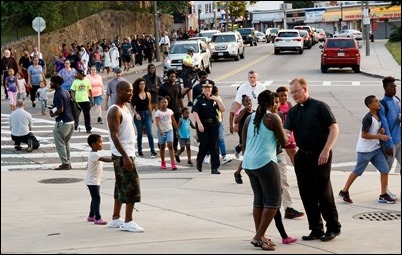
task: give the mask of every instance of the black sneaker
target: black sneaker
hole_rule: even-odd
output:
[[[287,209],[286,207],[285,214],[285,218],[287,219],[291,219],[300,217],[304,216],[304,213],[298,211],[293,208],[288,207]]]
[[[396,200],[390,197],[389,194],[386,193],[381,195],[380,194],[378,202],[380,203],[395,204],[396,202]]]
[[[22,147],[20,145],[16,145],[14,146],[15,150],[19,150],[18,151],[22,150]]]
[[[155,158],[158,154],[159,153],[153,152],[151,152],[151,158]]]
[[[193,162],[192,161],[188,161],[187,163],[189,166],[193,166]]]
[[[238,184],[242,184],[243,183],[241,174],[236,172],[234,174],[235,182]]]
[[[188,102],[188,105],[186,106],[190,107],[194,105],[193,104],[192,102]]]
[[[27,148],[27,152],[32,152],[33,150],[33,144],[32,140],[29,139],[27,142],[28,146]]]
[[[36,103],[32,103],[32,107],[35,108],[36,107]]]
[[[99,117],[98,116],[97,121],[99,124],[103,124],[103,121],[101,117]]]
[[[137,157],[143,157],[145,155],[141,152],[138,152],[137,155]]]
[[[180,156],[177,154],[175,154],[175,158],[178,163],[180,163],[181,159],[180,161]]]
[[[345,192],[341,190],[340,189],[339,196],[343,198],[343,202],[344,200],[347,204],[348,203],[352,204],[354,202],[351,199],[348,191]]]
[[[202,172],[202,163],[199,163],[197,160],[196,167],[199,172]]]
[[[217,170],[219,169],[212,169],[211,172],[211,174],[222,174]]]

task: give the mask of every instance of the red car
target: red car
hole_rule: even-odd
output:
[[[324,44],[318,47],[322,49],[321,60],[321,69],[322,73],[327,73],[328,68],[333,68],[331,67],[340,68],[351,67],[355,73],[360,73],[360,61],[361,59],[360,52],[357,41],[353,38],[327,38]]]

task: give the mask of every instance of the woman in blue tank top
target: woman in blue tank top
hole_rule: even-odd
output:
[[[254,196],[253,209],[253,216],[256,229],[256,233],[251,242],[251,244],[264,250],[275,250],[275,244],[265,237],[265,233],[281,204],[281,189],[280,172],[277,163],[276,149],[278,143],[283,146],[287,143],[287,138],[282,126],[282,122],[279,116],[269,111],[274,104],[274,93],[266,89],[258,95],[258,109],[248,117],[243,127],[242,135],[242,139],[244,146],[244,152],[243,167],[246,173],[249,177]]]

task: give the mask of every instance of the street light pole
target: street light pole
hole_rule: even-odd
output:
[[[159,44],[160,38],[159,23],[159,19],[157,9],[157,1],[153,1],[153,5],[154,19],[155,37],[156,55],[156,61],[159,62],[160,60],[160,53]]]
[[[201,29],[201,11],[202,13],[200,6],[198,8],[198,30],[200,33]]]
[[[229,17],[228,19],[229,13],[228,15],[229,11],[228,1],[225,1],[226,7],[226,11],[225,15],[226,15],[225,21],[226,19],[225,28],[225,32],[228,32],[228,25]]]

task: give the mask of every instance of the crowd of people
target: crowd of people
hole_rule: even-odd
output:
[[[273,219],[285,245],[296,242],[297,238],[287,235],[279,208],[283,205],[286,219],[303,217],[304,213],[293,208],[287,180],[286,152],[295,170],[300,197],[307,217],[309,234],[300,238],[305,241],[313,240],[330,241],[342,233],[330,177],[331,173],[332,151],[339,133],[337,121],[329,105],[310,96],[307,81],[303,78],[294,78],[289,85],[270,92],[260,81],[255,71],[248,71],[248,80],[237,88],[235,99],[229,108],[223,102],[214,81],[209,79],[205,72],[199,72],[200,82],[193,87],[192,104],[187,107],[183,105],[183,89],[176,81],[177,72],[172,69],[167,72],[167,81],[162,81],[156,74],[156,68],[152,62],[155,41],[148,45],[148,53],[144,55],[148,61],[147,74],[131,83],[121,76],[135,64],[143,64],[133,51],[136,42],[143,46],[151,37],[144,34],[144,42],[134,35],[131,41],[125,37],[120,45],[118,36],[110,46],[95,43],[95,47],[88,51],[82,46],[66,49],[61,61],[50,80],[50,88],[55,91],[50,116],[56,118],[53,132],[55,144],[61,163],[55,170],[72,170],[69,143],[74,130],[79,129],[79,119],[75,118],[72,102],[76,102],[83,113],[86,132],[90,134],[87,141],[92,150],[88,157],[88,173],[86,181],[91,197],[90,211],[87,220],[96,224],[133,232],[144,232],[143,228],[133,221],[134,204],[141,201],[139,175],[135,166],[135,157],[145,157],[142,142],[143,134],[147,136],[151,159],[159,154],[162,170],[168,169],[167,162],[170,158],[170,170],[177,170],[181,154],[186,150],[187,165],[193,166],[190,147],[191,141],[191,129],[195,129],[196,137],[199,143],[195,167],[200,172],[204,171],[205,158],[210,158],[210,173],[214,175],[220,174],[219,166],[231,162],[227,157],[223,133],[224,129],[222,113],[229,109],[229,129],[231,133],[238,132],[239,142],[233,151],[238,159],[243,152],[243,157],[234,173],[235,183],[242,184],[242,169],[247,174],[253,193],[253,217],[255,225],[255,234],[250,241],[253,246],[266,250],[275,250],[277,245],[265,236],[268,227]],[[388,173],[395,159],[401,164],[400,128],[401,116],[400,100],[396,95],[395,78],[386,76],[383,81],[385,96],[381,101],[374,96],[367,96],[364,102],[370,111],[363,118],[357,146],[357,164],[339,195],[348,203],[353,203],[348,192],[356,178],[361,175],[370,161],[380,172],[381,189],[378,202],[392,204],[397,201],[388,188]],[[25,106],[23,92],[29,91],[32,107],[36,107],[36,99],[40,99],[42,114],[47,114],[46,66],[41,64],[40,52],[33,52],[32,61],[28,62],[22,58],[31,58],[25,49],[24,55],[15,67],[8,51],[4,54],[8,57],[7,72],[3,72],[4,88],[10,101],[10,127],[16,150],[21,150],[20,143],[28,143],[28,151],[35,149],[31,138],[32,122],[30,114],[23,110]],[[102,162],[112,162],[116,178],[112,221],[108,224],[100,215],[100,178],[102,170]],[[91,108],[96,106],[97,122],[103,124],[102,104],[105,108],[111,146],[111,157],[103,157],[97,152],[103,149],[103,137],[92,133]],[[104,69],[115,73],[105,89],[99,73]],[[118,44],[121,48],[121,62],[111,52]],[[165,33],[159,46],[166,48],[167,38],[171,39]],[[124,220],[120,216],[121,204],[126,204]],[[157,150],[154,142],[154,133],[158,139]],[[296,104],[292,105],[288,100],[289,94]],[[110,59],[101,56],[109,51]],[[84,56],[93,53],[93,58]],[[167,146],[168,155],[164,155]]]

